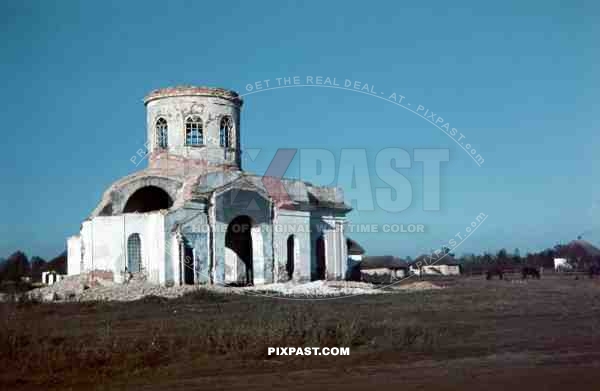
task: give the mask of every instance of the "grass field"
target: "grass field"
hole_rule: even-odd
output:
[[[237,295],[222,295],[202,290],[175,300],[151,298],[129,303],[68,303],[64,304],[0,303],[0,389],[91,389],[230,389],[259,390],[275,388],[300,389],[364,389],[373,385],[400,387],[404,389],[466,390],[545,389],[600,389],[600,279],[545,276],[540,280],[485,281],[482,277],[457,278],[435,281],[446,289],[355,297],[323,301],[298,301]],[[349,346],[350,356],[267,356],[267,348],[288,346]]]

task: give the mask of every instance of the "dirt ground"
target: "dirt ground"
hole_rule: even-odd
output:
[[[600,280],[545,275],[541,280],[486,281],[481,277],[465,277],[433,281],[446,289],[364,296],[321,301],[300,301],[199,292],[176,299],[149,298],[129,303],[0,304],[0,389],[227,389],[262,390],[275,388],[360,390],[373,386],[398,387],[407,390],[533,390],[600,390]],[[350,356],[267,356],[268,346],[350,346]]]

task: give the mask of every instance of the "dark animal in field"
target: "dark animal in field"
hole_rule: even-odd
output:
[[[490,280],[494,278],[493,277],[497,275],[500,280],[503,280],[503,270],[499,268],[495,268],[493,269],[489,269],[486,273],[486,280]]]
[[[524,279],[528,279],[526,278],[530,277],[537,279],[540,279],[540,273],[538,269],[534,267],[523,267],[522,270],[522,278]]]

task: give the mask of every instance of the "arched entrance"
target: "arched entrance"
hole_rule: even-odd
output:
[[[194,284],[195,267],[194,258],[194,250],[184,238],[182,243],[183,251],[183,260],[182,265],[183,269],[182,276],[183,284],[188,285]]]
[[[225,246],[233,251],[237,257],[237,265],[231,265],[236,271],[236,276],[235,280],[242,285],[252,285],[254,280],[253,275],[253,257],[252,236],[251,232],[252,228],[252,221],[250,217],[246,216],[238,216],[231,221],[227,228],[225,239]]]
[[[135,233],[130,235],[127,241],[127,265],[128,271],[133,273],[141,271],[141,239],[139,234]]]
[[[159,187],[155,186],[146,186],[139,189],[132,194],[127,201],[123,210],[123,213],[142,213],[164,209],[168,209],[173,205],[173,201],[167,192]]]
[[[287,240],[287,258],[286,267],[287,275],[289,280],[292,280],[294,271],[295,255],[295,248],[294,243],[295,239],[294,235],[290,235]]]
[[[325,241],[323,235],[320,235],[317,239],[315,248],[316,264],[316,268],[315,273],[312,280],[325,280],[326,274],[326,262]]]

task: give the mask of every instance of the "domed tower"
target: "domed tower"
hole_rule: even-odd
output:
[[[149,168],[165,170],[170,174],[177,175],[200,174],[218,170],[241,170],[240,131],[240,111],[243,101],[236,92],[219,88],[184,86],[154,90],[144,98],[147,115],[147,147],[149,151]]]

